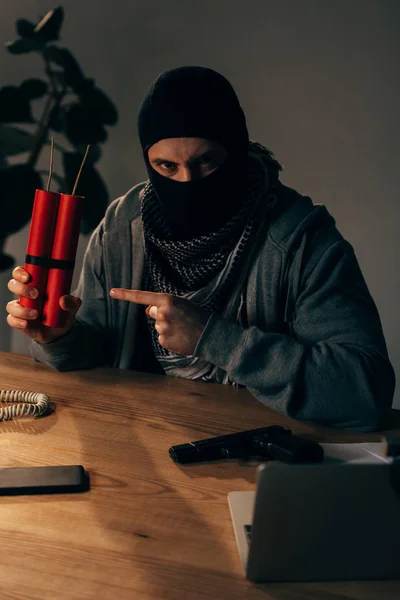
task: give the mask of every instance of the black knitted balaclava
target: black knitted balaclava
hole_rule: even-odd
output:
[[[249,140],[245,117],[233,87],[223,76],[212,70],[204,67],[180,67],[161,74],[150,88],[141,107],[138,118],[138,132],[150,180],[158,199],[165,218],[177,238],[184,239],[204,234],[218,229],[237,212],[246,189],[247,169],[247,157]],[[218,142],[227,150],[227,156],[224,163],[208,176],[188,182],[178,182],[156,172],[148,162],[148,149],[160,140],[180,137],[198,137]]]

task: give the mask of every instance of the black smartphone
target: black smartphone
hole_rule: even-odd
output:
[[[89,474],[84,469],[82,465],[72,465],[70,466],[21,467],[0,468],[0,495],[22,495],[39,494],[72,493],[81,492],[89,490],[90,486]]]

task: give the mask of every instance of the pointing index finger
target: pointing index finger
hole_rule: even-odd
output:
[[[111,296],[117,299],[129,301],[137,304],[146,305],[152,305],[158,307],[164,306],[166,302],[169,295],[168,294],[145,291],[137,290],[133,290],[118,288],[113,288],[110,292]]]

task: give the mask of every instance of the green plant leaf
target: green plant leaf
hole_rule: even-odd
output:
[[[42,181],[40,175],[28,164],[10,166],[5,170],[0,172],[0,206],[2,218],[0,220],[0,240],[22,229],[29,221],[31,217],[35,191],[42,188]]]
[[[33,135],[19,128],[11,126],[0,124],[0,147],[3,154],[10,156],[30,151],[33,145],[35,138]]]
[[[22,38],[6,43],[6,47],[9,52],[13,54],[20,54],[32,52],[39,51],[43,49],[43,43],[35,39],[31,38]]]
[[[23,18],[21,18],[16,20],[16,30],[18,35],[23,38],[29,38],[33,37],[33,33],[35,28],[35,24]]]
[[[6,86],[0,89],[0,122],[7,123],[11,122],[22,123],[30,123],[34,122],[31,110],[29,99],[22,93],[20,88],[15,86]]]
[[[95,144],[103,142],[107,139],[107,133],[102,124],[96,117],[96,115],[89,108],[79,104],[73,103],[65,108],[65,124],[64,133],[68,140],[76,147],[86,146],[88,144]]]
[[[100,89],[93,86],[92,80],[86,80],[85,84],[79,93],[82,104],[92,111],[101,122],[108,125],[115,125],[118,120],[118,113],[116,107],[109,97]]]
[[[85,197],[84,207],[81,231],[85,234],[90,233],[98,224],[104,216],[106,210],[108,205],[108,193],[104,182],[101,176],[94,166],[86,163],[83,168],[76,193]],[[83,157],[80,153],[63,153],[63,162],[65,177],[65,181],[67,188],[69,194],[72,191]]]
[[[71,52],[65,48],[62,48],[52,45],[45,48],[44,54],[47,59],[57,65],[63,67],[65,80],[66,84],[70,86],[74,91],[78,92],[81,88],[85,81],[85,78],[82,70],[77,61]]]
[[[20,86],[21,91],[27,98],[34,99],[42,97],[47,93],[48,87],[47,83],[39,79],[31,78],[24,81]]]
[[[60,66],[64,67],[66,62],[65,57],[65,49],[54,45],[48,45],[44,50],[44,54],[47,59],[52,62]]]
[[[52,41],[58,40],[60,32],[64,17],[64,11],[62,7],[58,7],[58,8],[50,10],[40,21],[36,26],[33,32],[35,36],[41,40],[46,43]]]
[[[14,257],[4,253],[0,250],[0,272],[9,271],[11,271],[15,264],[15,260]]]

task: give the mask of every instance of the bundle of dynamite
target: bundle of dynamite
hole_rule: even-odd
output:
[[[60,308],[60,298],[70,293],[81,223],[84,197],[75,195],[80,176],[89,150],[88,146],[76,179],[71,195],[50,191],[53,160],[53,140],[52,145],[49,176],[46,190],[36,190],[24,269],[30,273],[31,278],[28,284],[38,289],[39,293],[37,299],[20,298],[19,302],[23,306],[38,310],[40,322],[49,327],[64,327],[68,313]]]

